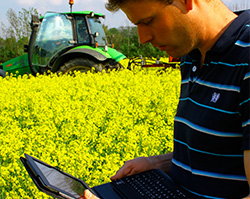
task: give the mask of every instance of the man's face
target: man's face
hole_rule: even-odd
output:
[[[189,17],[185,14],[185,7],[183,7],[183,4],[178,4],[182,1],[176,0],[170,5],[166,5],[160,2],[152,0],[153,1],[146,1],[142,0],[137,2],[131,1],[121,6],[121,10],[125,13],[130,21],[136,25],[137,25],[139,37],[141,43],[145,43],[150,42],[154,47],[158,47],[160,50],[165,51],[171,56],[176,57],[180,57],[185,55],[191,51],[195,46],[197,42],[195,34],[196,34],[191,25]]]

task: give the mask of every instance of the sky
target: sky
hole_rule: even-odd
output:
[[[69,0],[0,0],[0,22],[5,23],[6,19],[6,15],[7,11],[11,8],[17,13],[23,9],[29,10],[29,8],[36,8],[39,13],[43,15],[48,11],[52,11],[63,12],[70,10],[69,4]],[[74,0],[73,11],[90,10],[106,15],[106,19],[102,21],[109,28],[132,25],[127,19],[125,15],[120,11],[116,13],[111,13],[105,9],[105,4],[108,0]],[[250,10],[250,0],[222,0],[227,6],[235,8],[235,4],[240,10],[242,4],[248,5]]]
[[[32,7],[37,9],[38,13],[44,15],[47,11],[66,12],[70,11],[69,0],[0,0],[0,22],[4,22],[6,19],[6,15],[7,11],[11,8],[17,13],[23,9],[21,8],[25,8],[27,10]],[[73,11],[78,11],[91,10],[95,12],[104,14],[106,17],[102,22],[106,25],[108,25],[108,28],[124,26],[132,25],[126,18],[126,17],[120,10],[116,13],[112,13],[105,9],[105,4],[108,0],[74,0]]]

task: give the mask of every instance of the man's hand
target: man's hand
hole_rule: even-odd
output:
[[[80,197],[80,199],[100,199],[92,193],[87,189],[84,191],[83,197]]]
[[[160,169],[167,173],[169,173],[171,166],[172,162],[171,162],[173,154],[172,153],[168,153],[168,154],[161,155],[148,157],[139,157],[132,160],[130,160],[124,163],[124,165],[119,169],[115,175],[111,177],[111,180],[115,180],[120,178],[132,175],[138,173],[146,171],[152,169]]]
[[[132,160],[126,161],[122,167],[117,171],[115,175],[111,177],[111,180],[115,180],[123,177],[132,175],[138,173],[148,170],[153,169],[154,167],[153,163],[150,159],[149,157],[139,157]]]

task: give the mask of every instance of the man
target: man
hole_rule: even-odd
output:
[[[141,43],[149,43],[173,57],[182,57],[181,71],[182,75],[181,94],[174,125],[174,153],[149,157],[140,157],[126,162],[110,180],[113,180],[147,170],[157,168],[161,169],[167,173],[182,187],[196,196],[202,198],[243,198],[249,194],[250,174],[250,68],[250,12],[246,11],[239,16],[230,11],[220,0],[110,0],[105,6],[111,11],[116,11],[120,9],[126,14],[129,20],[137,26]]]

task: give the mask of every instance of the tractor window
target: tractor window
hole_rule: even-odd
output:
[[[97,41],[99,46],[105,46],[106,44],[106,38],[105,33],[102,26],[100,19],[96,18],[88,18],[90,26],[91,32],[91,34],[93,34],[97,32],[100,34],[96,37],[96,41]]]
[[[69,43],[72,40],[73,36],[72,26],[71,21],[66,17],[68,16],[58,13],[47,13],[44,18],[43,20],[36,39],[34,47],[33,56],[33,64],[36,65],[42,66],[46,66],[51,58],[58,52],[67,47],[73,45]]]
[[[87,26],[86,21],[84,16],[76,16],[76,20],[77,34],[78,43],[82,44],[85,43],[89,44],[90,42],[90,37]]]

